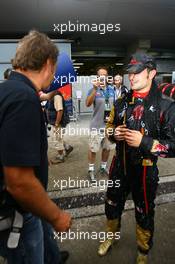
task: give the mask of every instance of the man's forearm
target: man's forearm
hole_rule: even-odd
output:
[[[57,112],[57,114],[55,124],[58,125],[60,124],[62,118],[63,112],[63,110],[61,110]]]
[[[96,89],[93,89],[91,93],[87,98],[86,101],[86,105],[87,107],[91,106],[94,101],[96,93]]]
[[[46,93],[42,92],[44,93],[41,93],[40,97],[40,101],[46,101],[50,100],[56,95],[56,91],[51,91],[53,92]]]
[[[21,206],[24,210],[29,211],[35,215],[39,216],[39,217],[43,218],[50,223],[53,224],[55,220],[59,218],[61,211],[54,202],[51,201],[43,187],[37,178],[35,177],[34,172],[32,168],[21,168],[5,167],[4,169],[5,179],[5,183],[7,190],[12,196]]]

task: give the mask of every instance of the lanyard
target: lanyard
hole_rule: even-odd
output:
[[[105,101],[109,101],[109,96],[110,98],[108,86],[105,90],[101,88],[100,87],[101,94],[102,92],[104,99],[105,97]]]

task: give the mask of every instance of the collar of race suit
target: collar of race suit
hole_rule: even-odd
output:
[[[137,91],[133,91],[133,97],[138,98],[145,98],[149,93],[149,91],[148,91],[144,93],[140,93]]]

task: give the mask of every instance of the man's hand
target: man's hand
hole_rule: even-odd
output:
[[[71,216],[70,214],[64,211],[61,211],[59,215],[58,219],[55,220],[53,224],[53,228],[54,228],[56,232],[65,232],[69,230],[71,226],[72,223]]]
[[[94,80],[92,81],[93,87],[96,91],[97,89],[100,85],[100,81],[96,80]]]
[[[59,124],[55,124],[54,126],[53,133],[55,134],[59,134],[60,129]]]
[[[126,140],[125,139],[125,134],[128,129],[127,130],[126,125],[121,125],[117,127],[114,132],[114,138],[118,141]]]
[[[51,200],[40,182],[36,177],[34,171],[33,167],[3,167],[5,178],[5,185],[7,190],[18,203],[26,212],[30,212],[35,215],[39,217],[44,219],[52,225],[56,232],[65,231],[69,229],[71,225],[71,216],[66,212],[62,210]]]
[[[45,93],[41,91],[39,93],[40,101],[46,101],[50,100],[57,94],[57,90],[47,93]]]
[[[124,138],[128,145],[132,147],[139,147],[140,144],[142,140],[143,135],[142,135],[140,131],[126,129],[128,130],[125,133],[125,134]]]
[[[55,129],[57,130],[59,126],[59,123],[55,123],[54,126]]]

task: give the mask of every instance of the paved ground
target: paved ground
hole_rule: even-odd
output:
[[[99,257],[97,254],[98,240],[87,239],[85,240],[73,240],[65,239],[62,243],[59,241],[60,248],[63,249],[69,250],[70,254],[70,258],[67,264],[77,264],[81,263],[88,264],[117,264],[115,263],[124,264],[134,264],[136,253],[135,230],[135,225],[134,214],[132,210],[124,213],[122,221],[122,227],[121,238],[118,244],[114,245],[112,249],[107,256],[103,257]],[[162,205],[157,207],[156,212],[155,223],[156,221],[155,233],[154,246],[150,254],[149,259],[150,264],[175,264],[175,252],[174,248],[175,230],[175,203],[168,203],[170,204]],[[95,216],[97,217],[92,217],[74,220],[73,225],[70,231],[78,232],[83,231],[89,233],[91,237],[92,232],[97,232],[97,234],[103,230],[105,221],[105,216]],[[2,260],[0,260],[0,264],[4,264]]]
[[[66,264],[77,264],[81,263],[88,264],[106,264],[104,263],[114,264],[118,263],[123,264],[134,264],[136,253],[135,230],[135,225],[134,214],[133,210],[124,213],[122,221],[122,225],[121,238],[118,244],[116,244],[106,257],[99,257],[97,254],[98,240],[67,240],[59,244],[62,249],[66,249],[70,251],[70,259]],[[168,203],[170,204],[162,205],[157,207],[156,212],[155,222],[156,224],[155,229],[155,233],[154,246],[150,254],[149,259],[149,263],[154,264],[175,264],[175,252],[174,248],[175,230],[175,203]],[[94,217],[79,219],[75,220],[72,229],[76,232],[77,230],[91,233],[95,231],[99,232],[103,231],[105,220],[105,216],[98,216]]]

